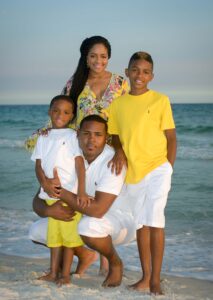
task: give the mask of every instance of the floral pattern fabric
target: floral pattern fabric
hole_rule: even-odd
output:
[[[75,123],[74,128],[78,128],[81,121],[84,117],[93,114],[101,115],[103,118],[102,110],[108,107],[114,99],[126,93],[129,89],[127,81],[122,77],[116,74],[112,74],[110,81],[103,95],[102,95],[101,99],[97,99],[95,94],[90,87],[87,82],[85,86],[78,98],[77,105],[77,114]],[[72,79],[70,79],[65,87],[62,92],[63,94],[66,90],[66,94],[69,94],[71,87]]]
[[[77,105],[77,115],[74,123],[70,124],[70,128],[77,129],[82,119],[86,116],[93,114],[101,115],[104,119],[107,116],[101,111],[107,108],[111,103],[114,99],[128,92],[129,88],[127,81],[123,77],[113,73],[111,77],[110,81],[104,93],[101,98],[102,99],[97,99],[96,95],[91,89],[87,82],[85,86],[78,98]],[[38,136],[41,134],[41,130],[40,130],[32,134],[25,142],[25,147],[28,151],[32,152],[34,148],[37,141]],[[69,95],[72,83],[72,77],[67,83],[65,87],[63,88],[62,93],[63,94]],[[51,122],[49,121],[47,126],[41,129],[46,131],[46,129],[51,128]]]

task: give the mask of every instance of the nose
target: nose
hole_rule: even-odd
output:
[[[89,136],[89,142],[94,141],[95,135],[92,133],[90,133]]]

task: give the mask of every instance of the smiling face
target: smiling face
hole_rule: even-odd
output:
[[[83,152],[85,159],[90,163],[98,157],[98,156],[103,150],[106,143],[107,135],[106,129],[106,125],[102,123],[95,121],[85,121],[82,126],[78,132],[78,136],[79,144]]]
[[[64,100],[59,100],[55,101],[49,110],[49,115],[51,119],[53,129],[59,129],[66,128],[73,117],[74,116],[73,111],[73,105],[71,102]]]
[[[96,44],[89,50],[87,58],[87,65],[90,71],[91,73],[91,71],[98,74],[102,72],[106,69],[108,62],[108,51],[106,47],[102,44]]]
[[[149,90],[148,89],[147,84],[152,80],[154,76],[153,71],[153,67],[151,63],[143,59],[139,59],[132,61],[128,68],[127,70],[126,68],[126,75],[129,79],[131,88],[130,94],[137,95],[139,95],[144,93]]]

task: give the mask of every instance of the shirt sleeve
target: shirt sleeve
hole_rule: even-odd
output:
[[[43,140],[42,136],[39,136],[36,144],[32,154],[31,157],[31,159],[32,161],[36,161],[36,159],[42,159],[42,142]]]
[[[119,132],[117,122],[116,105],[116,99],[108,108],[106,111],[106,113],[108,117],[108,133],[111,134],[119,134]]]
[[[171,105],[169,99],[166,97],[163,110],[161,125],[161,130],[174,129],[175,127]]]
[[[96,190],[97,191],[103,192],[115,195],[118,195],[120,192],[122,188],[124,181],[126,173],[126,169],[124,167],[122,170],[121,174],[118,175],[114,174],[111,173],[111,168],[108,168],[107,165],[105,166],[99,181],[97,185]]]

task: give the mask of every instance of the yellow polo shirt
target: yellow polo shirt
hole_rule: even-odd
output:
[[[108,109],[108,128],[109,134],[119,135],[120,140],[128,161],[128,167],[126,177],[126,183],[134,184],[138,182],[150,172],[162,164],[167,161],[167,140],[165,136],[164,130],[175,128],[171,107],[168,97],[153,90],[150,90],[145,93],[138,96],[127,94],[114,100]]]

